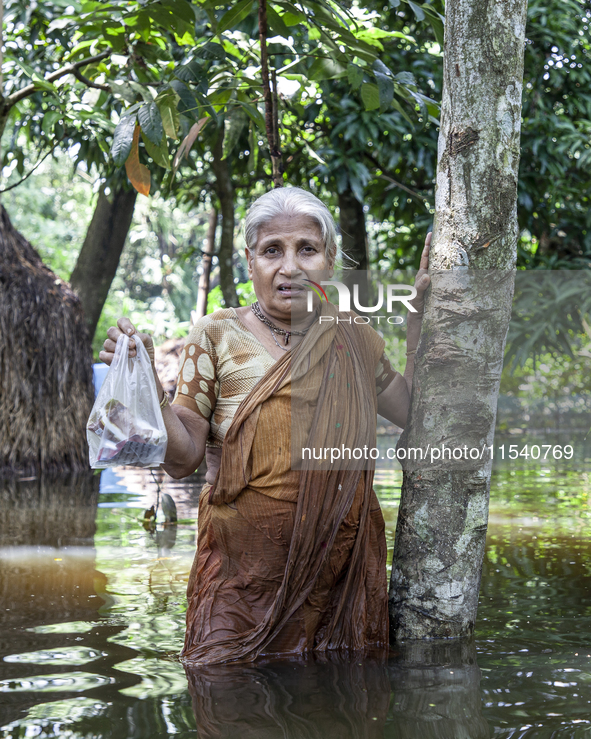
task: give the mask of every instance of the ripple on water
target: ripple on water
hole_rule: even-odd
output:
[[[17,654],[8,655],[4,657],[4,662],[12,663],[29,664],[82,665],[95,660],[101,657],[107,656],[106,652],[98,651],[85,647],[81,647],[62,648],[42,650]]]
[[[41,692],[83,692],[97,687],[111,684],[115,682],[114,678],[91,673],[75,672],[41,675],[10,679],[0,681],[0,693]]]

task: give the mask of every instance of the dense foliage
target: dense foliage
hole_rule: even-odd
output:
[[[187,320],[196,289],[195,280],[209,207],[219,202],[214,157],[223,159],[232,184],[237,226],[249,201],[272,185],[271,136],[275,135],[284,183],[309,187],[337,210],[339,194],[349,190],[364,205],[372,265],[382,270],[415,265],[424,235],[432,219],[437,138],[437,101],[441,95],[442,5],[441,1],[340,3],[322,0],[303,4],[278,0],[267,5],[268,86],[265,80],[257,2],[223,3],[206,0],[102,1],[34,4],[10,0],[5,3],[3,82],[0,118],[4,188],[17,186],[2,198],[19,227],[63,278],[73,269],[99,184],[129,177],[138,190],[152,195],[139,206],[104,318],[107,322],[122,310],[165,315],[167,320],[147,322],[164,336]],[[520,267],[588,267],[591,254],[590,208],[591,120],[590,0],[530,0],[528,16],[519,201]],[[239,254],[234,258],[234,282],[246,280]],[[212,302],[222,300],[214,274]],[[34,168],[52,152],[56,163]]]

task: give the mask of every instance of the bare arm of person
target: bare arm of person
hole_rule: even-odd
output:
[[[410,403],[410,396],[405,379],[402,375],[396,374],[395,378],[388,385],[378,396],[378,413],[385,418],[395,424],[403,428],[406,424]]]
[[[168,474],[177,480],[193,473],[200,465],[204,457],[206,440],[210,429],[210,423],[190,409],[180,406],[167,405],[162,412],[168,436],[168,442],[165,460],[161,467]],[[138,332],[128,318],[122,317],[117,321],[117,327],[110,327],[99,358],[109,366],[113,360],[117,340],[122,333],[130,335],[137,333],[147,350],[152,364],[159,401],[163,399],[164,391],[154,365],[154,345],[150,335]],[[129,342],[129,357],[136,356],[135,340]]]
[[[420,267],[415,279],[415,286],[417,290],[417,295],[411,303],[417,312],[409,312],[407,320],[407,360],[403,376],[397,375],[391,383],[378,396],[378,411],[380,415],[401,427],[405,427],[410,406],[410,399],[414,369],[415,356],[420,334],[424,309],[425,292],[431,282],[428,273],[431,232],[426,237],[424,248],[421,256]]]

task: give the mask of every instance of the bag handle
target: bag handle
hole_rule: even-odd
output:
[[[118,368],[121,358],[123,357],[127,358],[129,342],[130,337],[122,333],[118,338],[116,345],[113,362],[111,366],[116,370]]]

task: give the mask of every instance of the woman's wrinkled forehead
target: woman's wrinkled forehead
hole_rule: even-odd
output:
[[[307,223],[314,223],[319,230],[324,248],[328,259],[333,261],[336,256],[337,249],[336,234],[336,224],[328,208],[314,195],[300,188],[292,187],[277,189],[267,192],[256,200],[249,209],[244,224],[244,235],[247,246],[252,249],[256,246],[261,229],[265,227],[276,219],[304,218]]]
[[[305,241],[308,242],[313,242],[325,249],[326,245],[322,233],[321,226],[316,219],[307,215],[295,214],[278,215],[261,224],[257,233],[255,247],[261,243],[276,239],[297,242]]]

